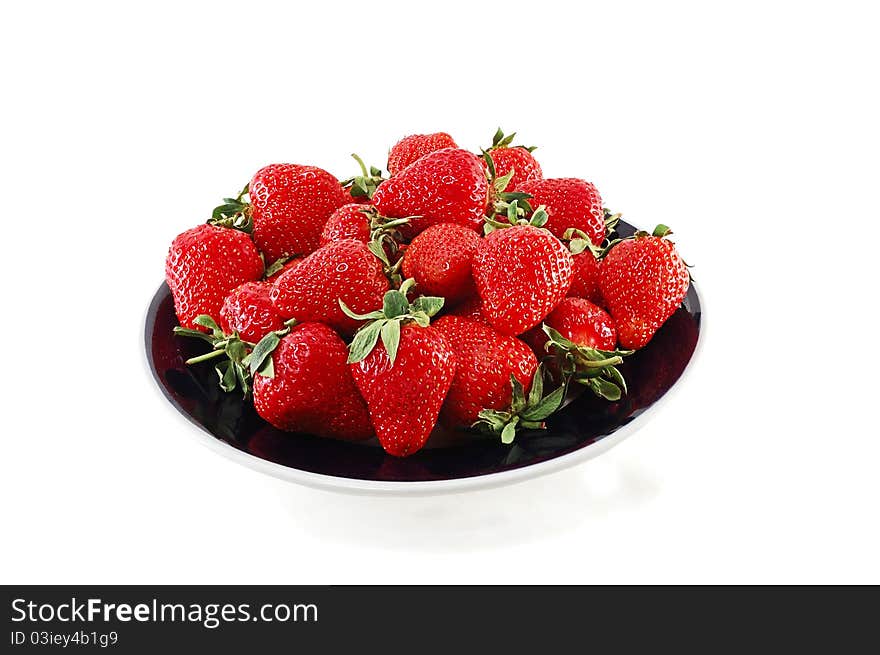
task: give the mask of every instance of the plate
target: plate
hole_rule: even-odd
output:
[[[700,298],[692,281],[682,305],[662,327],[647,346],[626,359],[620,367],[630,390],[618,403],[608,403],[585,391],[566,399],[566,406],[547,420],[547,430],[521,433],[509,447],[489,437],[461,432],[432,436],[425,448],[404,460],[386,455],[375,440],[353,443],[279,431],[262,420],[239,393],[226,394],[220,390],[212,364],[187,366],[184,361],[208,348],[202,341],[174,336],[172,330],[177,322],[169,289],[164,283],[155,294],[147,312],[145,331],[147,363],[165,399],[200,430],[194,432],[206,446],[244,465],[285,480],[330,490],[379,494],[430,494],[462,491],[512,483],[565,468],[603,453],[639,428],[649,418],[645,414],[670,392],[694,357],[700,340],[702,313]],[[636,229],[622,221],[617,228],[622,237],[632,234]]]

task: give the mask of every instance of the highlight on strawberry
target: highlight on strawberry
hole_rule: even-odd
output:
[[[620,366],[648,343],[686,298],[691,276],[665,225],[624,238],[616,232],[621,215],[606,208],[596,185],[578,177],[546,177],[532,147],[515,145],[516,135],[497,129],[489,146],[472,153],[444,131],[405,136],[389,150],[386,173],[353,154],[360,173],[341,180],[319,167],[281,162],[261,167],[237,196],[224,198],[205,221],[173,239],[164,267],[179,323],[173,333],[203,343],[204,350],[186,359],[189,366],[213,366],[220,389],[240,394],[266,422],[296,439],[308,436],[369,442],[395,457],[412,456],[443,432],[443,439],[494,439],[506,445],[518,438],[535,439],[576,394],[587,391],[608,403],[621,403],[630,392]]]

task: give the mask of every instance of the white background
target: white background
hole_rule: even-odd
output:
[[[864,3],[619,3],[599,8],[571,2],[446,2],[440,3],[13,3],[4,9],[0,162],[3,198],[2,404],[0,581],[5,583],[880,582],[878,523],[880,444],[876,425],[878,161],[877,20]],[[498,124],[536,145],[546,176],[582,176],[597,183],[608,205],[641,226],[669,223],[707,301],[704,353],[681,390],[640,432],[609,453],[575,469],[508,488],[440,498],[366,499],[298,488],[237,466],[198,445],[191,429],[161,398],[146,370],[141,337],[145,307],[162,278],[165,253],[174,235],[202,221],[221,196],[236,192],[260,165],[282,160],[320,165],[342,177],[353,173],[352,150],[381,165],[390,145],[406,133],[445,130],[471,149],[487,143]]]

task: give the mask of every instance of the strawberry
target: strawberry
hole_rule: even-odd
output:
[[[366,204],[350,203],[339,208],[329,218],[322,231],[320,245],[324,246],[331,242],[346,239],[353,239],[366,243],[373,241],[382,242],[388,254],[393,254],[399,247],[400,236],[398,229],[412,220],[408,217],[393,219],[380,215],[372,205]],[[395,241],[391,241],[385,237],[390,237]]]
[[[380,214],[394,218],[413,217],[405,233],[413,236],[436,223],[455,223],[479,231],[482,227],[483,219],[489,202],[489,185],[481,160],[470,152],[459,149],[448,148],[430,153],[419,159],[390,179],[380,184],[373,197],[373,202]]]
[[[564,238],[565,231],[571,228],[584,232],[595,245],[600,245],[604,240],[606,235],[605,216],[600,195],[594,185],[581,179],[569,178],[552,178],[540,180],[527,181],[515,187],[517,191],[526,193],[532,196],[529,202],[533,208],[544,204],[548,217],[545,227],[560,239]]]
[[[292,328],[289,334],[276,338],[263,350],[262,359],[251,360],[251,369],[256,369],[253,380],[253,397],[255,410],[264,419],[280,430],[300,432],[348,440],[359,440],[371,437],[373,433],[366,405],[355,387],[347,362],[347,348],[342,339],[327,326],[319,323],[303,323]]]
[[[254,241],[270,262],[282,257],[309,254],[318,248],[321,232],[329,216],[337,209],[348,201],[347,194],[333,175],[317,167],[292,164],[275,164],[264,167],[256,173],[248,186],[250,206],[239,211],[249,212],[252,218]]]
[[[442,149],[459,147],[448,133],[439,132],[425,135],[412,135],[405,137],[392,147],[389,153],[387,168],[391,176],[397,175],[411,164],[427,154]]]
[[[224,333],[229,334],[237,332],[242,340],[256,344],[269,332],[284,329],[283,319],[278,315],[270,297],[272,284],[268,282],[248,282],[233,290],[226,298],[219,312],[219,323]]]
[[[511,146],[515,133],[505,136],[500,127],[493,138],[492,146],[483,153],[486,159],[486,152],[491,157],[494,173],[497,178],[502,178],[512,173],[511,177],[497,190],[501,193],[507,189],[517,189],[524,183],[530,181],[543,180],[543,175],[540,165],[531,153],[536,148],[521,146]]]
[[[340,207],[331,214],[324,226],[320,238],[320,246],[324,246],[331,242],[346,239],[354,239],[367,244],[370,240],[370,222],[364,210],[367,205],[356,203],[350,203]]]
[[[366,244],[371,252],[382,262],[385,275],[397,287],[402,280],[399,273],[400,266],[398,263],[406,246],[401,243],[403,237],[399,230],[411,221],[409,217],[393,219],[380,215],[372,205],[364,204],[348,204],[337,210],[328,220],[321,237],[321,246],[343,239],[354,239]]]
[[[601,267],[600,288],[607,307],[615,322],[621,345],[626,348],[635,349],[644,347],[663,323],[674,313],[686,295],[691,280],[685,263],[677,252],[674,243],[664,238],[672,232],[665,225],[658,225],[652,235],[638,231],[633,238],[624,240],[613,246],[604,259]]]
[[[411,305],[405,296],[415,281],[410,279],[404,282],[400,290],[390,290],[385,294],[381,309],[362,315],[355,314],[340,301],[346,314],[356,320],[373,320],[358,332],[351,344],[349,360],[354,381],[366,402],[379,441],[387,453],[399,457],[409,456],[422,448],[431,433],[455,373],[456,363],[455,355],[443,335],[429,324],[431,316],[437,313],[443,304],[443,298],[419,297]]]
[[[580,298],[565,298],[548,316],[545,322],[565,337],[578,345],[584,345],[603,350],[613,350],[617,344],[617,333],[612,319],[604,310],[587,300]]]
[[[551,327],[564,337],[577,345],[603,350],[614,350],[617,342],[617,335],[612,319],[604,310],[585,299],[568,297],[562,300],[544,320],[544,324]],[[535,327],[522,337],[528,342],[539,357],[546,355],[545,345],[549,337],[540,328]]]
[[[253,242],[248,235],[235,229],[203,224],[181,234],[174,239],[166,259],[165,270],[166,281],[174,299],[175,310],[181,325],[188,328],[203,329],[193,321],[199,315],[218,316],[225,298],[233,289],[246,282],[259,280],[263,273],[263,263]]]
[[[483,323],[487,325],[491,325],[482,311],[482,303],[478,295],[467,299],[450,311],[449,315],[457,316],[469,319]]]
[[[272,300],[278,313],[286,318],[294,318],[300,322],[323,322],[344,334],[352,334],[359,324],[345,315],[337,302],[342,299],[355,311],[367,311],[381,304],[383,295],[389,288],[388,280],[384,274],[382,263],[370,250],[366,244],[350,239],[330,243],[309,255],[295,267],[279,276],[271,293]]]
[[[456,373],[441,412],[441,420],[449,427],[467,427],[478,421],[480,412],[485,409],[502,410],[510,407],[512,396],[511,375],[525,388],[529,388],[538,365],[536,357],[527,345],[515,337],[502,335],[486,324],[456,316],[447,315],[437,320],[433,325],[447,340],[455,354],[457,361]]]
[[[594,304],[601,305],[603,304],[600,288],[600,260],[588,249],[572,256],[572,266],[573,270],[572,281],[568,294],[570,297],[583,298],[588,300]]]
[[[482,303],[482,312],[493,326],[501,333],[516,336],[537,325],[567,294],[572,278],[572,256],[563,244],[548,231],[540,227],[547,219],[546,213],[540,208],[533,213],[530,224],[516,224],[506,227],[494,221],[488,224],[490,230],[497,225],[481,242],[473,258],[472,272]],[[516,221],[516,200],[512,206],[511,221]]]
[[[527,336],[532,348],[543,348],[550,361],[550,369],[556,375],[561,375],[563,379],[581,384],[589,388],[599,397],[614,402],[618,401],[627,391],[625,380],[616,366],[623,363],[623,357],[633,354],[633,350],[614,350],[612,345],[610,349],[599,349],[583,343],[577,343],[567,338],[546,323],[541,328],[547,338],[542,346],[533,331]],[[600,321],[599,330],[602,322],[594,316],[588,326],[568,324],[570,333],[580,340],[595,340],[596,322]],[[578,311],[571,313],[566,308],[565,313],[570,315],[561,319],[564,323],[582,312]]]
[[[478,234],[469,228],[450,223],[439,223],[428,228],[415,237],[409,246],[403,259],[402,270],[404,278],[415,278],[419,293],[442,296],[450,303],[455,303],[475,294],[476,290],[471,275],[471,260],[481,240]]]

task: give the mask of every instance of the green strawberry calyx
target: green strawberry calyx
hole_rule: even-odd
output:
[[[397,257],[403,237],[398,229],[421,216],[411,216],[399,218],[391,218],[379,214],[375,207],[366,206],[361,210],[369,220],[370,238],[367,244],[369,251],[382,262],[385,275],[396,289],[403,282],[400,272],[403,257]]]
[[[657,224],[650,234],[647,231],[641,230],[636,231],[630,239],[636,239],[649,237],[666,238],[674,233],[669,226],[662,224]]]
[[[499,148],[517,147],[527,150],[528,152],[532,152],[538,147],[534,146],[511,145],[516,135],[516,131],[506,136],[503,131],[499,126],[492,139],[492,145],[484,151],[484,152]]]
[[[507,211],[504,215],[505,220],[499,220],[499,215],[485,218],[484,228],[484,234],[487,235],[496,230],[508,228],[523,225],[529,225],[541,228],[546,224],[549,217],[543,204],[532,212],[528,204],[527,200],[519,199],[514,199],[507,205]],[[529,210],[523,213],[521,203],[525,203]],[[524,215],[531,211],[531,215],[528,219]]]
[[[294,257],[289,256],[283,256],[275,260],[269,265],[265,267],[265,258],[262,252],[260,255],[264,260],[264,270],[263,279],[267,280],[281,271]]]
[[[572,255],[578,255],[588,250],[596,259],[601,259],[605,253],[604,249],[594,245],[588,235],[582,230],[575,228],[569,228],[564,232],[561,240],[567,244]]]
[[[599,246],[594,245],[587,234],[581,230],[576,228],[568,228],[563,234],[561,241],[567,244],[572,255],[577,255],[588,251],[594,257],[600,260],[604,258],[613,246],[622,241],[622,239],[606,240]]]
[[[340,308],[349,318],[369,322],[359,329],[349,347],[348,363],[360,362],[367,357],[377,344],[380,339],[392,366],[395,362],[399,346],[402,324],[412,322],[422,327],[427,327],[430,323],[430,318],[438,313],[443,307],[444,298],[440,297],[420,296],[410,303],[406,294],[415,284],[415,280],[411,278],[404,281],[398,289],[392,289],[384,294],[382,308],[365,314],[358,314],[352,311],[342,299],[338,300]]]
[[[505,216],[511,212],[511,204],[513,204],[513,211],[519,219],[524,217],[533,210],[527,201],[533,196],[524,192],[509,192],[505,191],[516,170],[512,168],[505,176],[498,177],[493,159],[489,151],[484,149],[481,153],[486,165],[489,188],[488,216],[491,220],[500,215]]]
[[[190,365],[221,359],[215,365],[221,389],[227,393],[239,389],[246,398],[250,394],[254,375],[258,374],[268,377],[274,377],[274,366],[270,356],[280,341],[281,337],[287,334],[297,321],[292,319],[284,323],[286,328],[268,333],[256,344],[242,340],[236,330],[231,334],[225,334],[214,319],[208,315],[199,315],[194,319],[194,323],[208,329],[208,333],[179,326],[174,327],[173,331],[175,335],[201,339],[212,346],[212,350],[186,360],[186,364]]]
[[[623,357],[633,354],[633,350],[618,350],[608,351],[577,344],[566,338],[550,326],[543,324],[542,329],[549,339],[544,347],[557,360],[564,378],[586,386],[598,396],[613,402],[618,401],[627,391],[626,382],[616,366],[623,362]]]
[[[251,206],[245,198],[249,191],[249,185],[245,185],[236,198],[224,198],[222,203],[213,209],[211,218],[207,222],[212,225],[235,229],[249,234],[253,233],[253,223]]]
[[[344,180],[341,183],[344,188],[349,191],[352,197],[372,199],[373,195],[378,187],[386,178],[383,177],[381,169],[371,166],[368,168],[358,154],[352,153],[351,156],[358,164],[361,171],[361,175],[351,177]]]
[[[517,431],[525,429],[537,430],[546,428],[544,421],[561,407],[568,385],[564,383],[544,396],[544,367],[540,363],[532,378],[530,390],[527,397],[522,385],[516,377],[511,375],[512,396],[509,408],[505,410],[484,409],[478,413],[478,419],[472,426],[482,432],[500,437],[502,443],[509,444],[514,441]]]
[[[612,233],[614,233],[619,222],[622,216],[622,213],[615,213],[607,208],[603,208],[605,226],[606,228],[606,238],[610,240]]]

